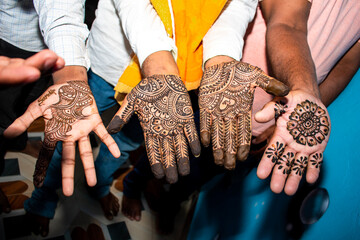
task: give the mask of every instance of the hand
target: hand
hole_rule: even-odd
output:
[[[232,61],[232,62],[214,65],[205,69],[199,91],[200,121],[200,132],[201,140],[204,146],[209,146],[211,137],[212,142],[214,159],[215,163],[229,169],[235,168],[235,155],[238,160],[245,160],[249,152],[251,140],[251,111],[255,87],[260,87],[268,92],[279,96],[283,96],[287,94],[288,90],[287,86],[275,79],[268,76],[259,68],[243,62]]]
[[[180,78],[176,75],[153,75],[142,80],[126,97],[121,107],[107,127],[110,134],[120,131],[123,126],[130,118],[134,112],[138,115],[144,134],[147,153],[152,170],[156,178],[162,178],[165,174],[168,182],[173,183],[177,181],[178,177],[177,171],[181,175],[185,175],[189,173],[190,169],[186,137],[188,141],[192,152],[196,156],[200,155],[200,142],[198,138],[193,118],[193,113],[190,98],[184,85]]]
[[[29,83],[34,81],[40,78],[41,74],[52,73],[50,72],[56,71],[64,67],[65,61],[60,57],[59,57],[53,52],[49,50],[43,50],[26,60],[18,58],[11,58],[0,56],[0,84],[8,84]]]
[[[319,99],[309,94],[302,91],[292,91],[284,98],[278,98],[264,106],[264,108],[255,115],[255,120],[259,122],[267,122],[276,116],[277,118],[275,131],[262,158],[258,167],[257,174],[259,178],[264,179],[269,176],[272,170],[271,186],[272,192],[279,193],[284,189],[286,194],[292,195],[296,192],[301,179],[306,169],[306,181],[313,184],[318,178],[323,158],[323,153],[328,142],[331,128],[330,119],[326,108]]]
[[[95,102],[88,84],[84,81],[69,81],[64,84],[56,84],[47,89],[37,100],[30,104],[25,113],[17,119],[4,132],[4,137],[15,137],[25,131],[34,120],[41,116],[45,118],[45,136],[42,148],[35,166],[34,179],[34,183],[36,187],[41,187],[45,178],[47,169],[55,148],[57,142],[62,140],[63,144],[62,169],[62,179],[63,191],[65,195],[71,195],[73,192],[73,183],[75,160],[75,151],[76,141],[78,141],[80,154],[83,164],[88,185],[93,187],[96,183],[96,177],[93,158],[92,151],[88,135],[93,130],[107,146],[114,157],[120,157],[120,152],[115,142],[107,132],[98,113]]]

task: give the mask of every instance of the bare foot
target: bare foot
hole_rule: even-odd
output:
[[[49,231],[49,225],[50,219],[45,217],[28,212],[26,214],[26,220],[31,231],[32,232],[37,235],[39,234],[43,237],[45,237],[48,235]]]
[[[108,220],[113,220],[113,217],[118,215],[119,209],[119,201],[117,197],[115,196],[110,192],[109,193],[109,194],[99,200],[103,211],[105,216]]]
[[[0,187],[0,213],[4,212],[5,213],[9,213],[11,211],[11,207],[7,197],[1,189]]]
[[[123,215],[130,219],[131,221],[135,220],[136,221],[140,221],[141,219],[141,213],[142,207],[141,200],[137,198],[129,198],[124,195],[123,194],[122,203],[122,211]]]

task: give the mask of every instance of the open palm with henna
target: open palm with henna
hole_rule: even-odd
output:
[[[165,175],[168,182],[172,183],[176,182],[178,178],[178,174],[185,175],[189,173],[190,169],[187,142],[189,143],[192,153],[196,156],[200,155],[200,142],[196,131],[190,98],[186,89],[180,77],[176,75],[153,75],[143,79],[126,97],[120,109],[109,124],[107,128],[110,134],[120,131],[123,126],[130,118],[134,112],[137,114],[144,133],[146,149],[152,170],[156,178],[161,178]]]
[[[270,102],[259,112],[255,116],[255,120],[259,122],[266,122],[277,116],[275,131],[270,141],[258,167],[257,173],[259,177],[263,179],[269,176],[272,170],[271,186],[272,192],[279,193],[284,189],[286,194],[292,195],[296,192],[301,179],[306,172],[306,181],[313,184],[318,178],[323,158],[323,153],[328,142],[331,128],[330,119],[326,108],[319,99],[311,95],[301,91],[292,91],[284,98],[277,98]]]
[[[93,187],[96,183],[96,178],[92,150],[88,135],[93,130],[108,147],[112,154],[116,157],[120,157],[120,152],[115,142],[106,130],[98,113],[96,105],[90,89],[87,83],[83,81],[69,81],[64,84],[60,84],[54,85],[49,88],[35,101],[30,105],[24,114],[17,119],[6,130],[4,134],[7,137],[14,137],[20,134],[26,130],[34,120],[43,115],[45,122],[45,128],[43,145],[36,163],[34,175],[34,186],[41,187],[44,181],[49,164],[58,141],[63,141],[62,170],[62,180],[63,190],[65,195],[71,195],[73,191],[73,183],[75,160],[75,155],[76,141],[78,141],[79,152],[83,163],[88,184]]]
[[[245,160],[249,153],[251,141],[251,112],[255,88],[260,87],[270,93],[279,96],[284,96],[289,92],[288,87],[279,81],[267,75],[259,68],[243,62],[234,61],[211,66],[205,69],[199,91],[200,121],[200,132],[201,140],[204,146],[208,146],[212,141],[214,160],[216,164],[221,165],[228,169],[235,169],[236,159]]]

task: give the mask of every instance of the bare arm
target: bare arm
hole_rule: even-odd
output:
[[[334,67],[324,81],[319,85],[321,95],[321,99],[323,103],[327,106],[333,101],[334,101],[339,94],[343,91],[354,75],[358,70],[360,66],[360,43],[358,42],[353,45],[353,46],[339,61]]]
[[[320,94],[317,85],[315,68],[307,41],[307,21],[311,5],[307,0],[296,0],[292,1],[274,0],[265,0],[260,4],[267,24],[267,31],[266,36],[267,52],[272,70],[277,79],[288,84],[291,90],[301,90],[306,92],[319,98]]]

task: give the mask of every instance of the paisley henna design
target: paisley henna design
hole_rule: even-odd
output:
[[[137,114],[144,133],[146,147],[150,163],[153,172],[156,177],[160,178],[164,176],[164,170],[159,166],[163,166],[168,182],[173,183],[177,181],[177,168],[181,175],[185,175],[189,173],[189,159],[185,136],[188,140],[192,152],[197,157],[200,153],[200,144],[195,127],[190,98],[184,85],[180,78],[175,75],[154,75],[144,79],[128,94],[122,107],[108,126],[109,133],[114,133],[120,131],[123,126],[131,116],[134,111]]]
[[[295,159],[295,160],[291,169],[291,172],[295,173],[297,175],[302,176],[304,172],[308,162],[308,158],[305,156],[300,156],[300,158]]]
[[[49,165],[49,162],[53,153],[57,142],[65,140],[68,132],[72,130],[72,124],[76,121],[87,117],[82,113],[83,109],[93,104],[93,100],[89,86],[83,81],[68,81],[67,84],[62,86],[58,90],[59,101],[47,108],[51,110],[52,117],[46,121],[45,128],[45,137],[42,148],[39,155],[39,158],[36,164],[34,175],[34,183],[36,187],[40,187],[45,179],[47,169]]]
[[[327,112],[315,103],[306,100],[296,106],[296,107],[289,117],[290,120],[287,124],[287,129],[297,143],[304,145],[313,146],[319,144],[321,144],[326,137],[329,133],[329,121],[327,116]]]
[[[278,169],[283,171],[281,172],[285,175],[286,175],[290,174],[291,170],[290,170],[292,165],[294,161],[295,155],[293,152],[286,152],[288,153],[284,154],[277,160],[276,165],[278,165]]]
[[[322,164],[323,160],[323,154],[321,153],[316,153],[310,156],[310,164],[314,166],[316,167],[314,168],[320,168]]]
[[[245,160],[249,151],[251,140],[251,112],[255,87],[260,87],[266,90],[283,96],[288,93],[287,87],[278,81],[266,75],[261,69],[246,63],[234,61],[226,63],[215,65],[205,69],[199,90],[200,126],[201,141],[207,147],[210,143],[211,138],[213,149],[215,162],[221,165],[225,163],[226,168],[231,169],[235,167],[235,153],[238,160]]]
[[[276,146],[275,144],[273,144],[266,149],[265,153],[268,158],[271,158],[271,161],[274,163],[276,163],[281,156],[285,148],[285,145],[282,143],[276,142]]]

